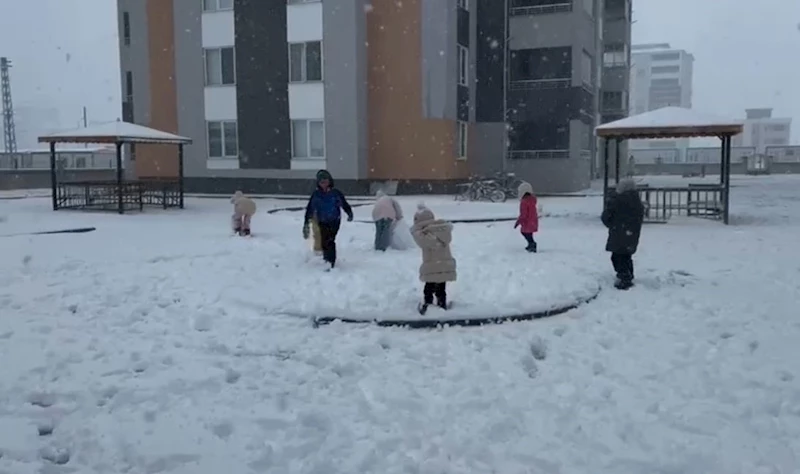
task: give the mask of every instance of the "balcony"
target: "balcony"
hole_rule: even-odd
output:
[[[567,89],[571,87],[571,78],[565,78],[563,79],[550,79],[528,80],[521,80],[511,81],[508,89],[517,91],[534,90]]]
[[[548,14],[567,13],[573,10],[573,0],[511,0],[509,10],[510,16],[544,15]]]

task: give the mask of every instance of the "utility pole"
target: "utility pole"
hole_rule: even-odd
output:
[[[4,147],[5,153],[15,153],[17,150],[16,136],[14,120],[14,114],[10,83],[9,70],[12,66],[11,61],[5,57],[0,57],[0,94],[2,101],[3,129]]]
[[[86,128],[88,127],[87,113],[87,109],[84,105],[82,110],[83,112],[83,127]],[[88,143],[84,143],[84,148],[88,148]]]

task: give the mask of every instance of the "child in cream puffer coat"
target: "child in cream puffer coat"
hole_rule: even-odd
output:
[[[420,314],[424,314],[433,302],[435,296],[437,306],[443,309],[448,309],[446,289],[446,283],[457,281],[457,266],[450,249],[453,227],[451,223],[440,219],[436,219],[435,214],[421,203],[414,217],[414,223],[411,229],[411,233],[415,241],[422,251],[422,263],[419,270],[419,279],[425,283],[423,292],[424,298],[423,302],[418,309]]]
[[[240,191],[236,191],[230,201],[234,206],[234,211],[232,217],[232,227],[234,232],[241,236],[247,236],[251,235],[250,225],[252,217],[256,212],[257,207],[254,200],[246,196]]]

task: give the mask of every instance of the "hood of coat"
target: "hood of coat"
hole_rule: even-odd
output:
[[[434,213],[428,208],[423,204],[418,204],[417,209],[418,209],[414,216],[414,224],[422,223],[424,222],[433,221],[436,219]]]
[[[415,218],[415,224],[412,227],[412,232],[421,231],[434,236],[444,244],[450,244],[452,237],[453,223],[440,219],[435,219],[425,220],[417,222]]]
[[[318,189],[319,187],[319,183],[323,180],[328,180],[329,184],[329,189],[333,189],[335,187],[335,183],[333,178],[330,172],[324,169],[320,169],[316,174],[316,181]]]
[[[635,191],[636,189],[636,185],[635,181],[631,178],[625,178],[620,180],[617,186],[616,191],[620,194],[628,192]]]
[[[234,204],[240,200],[245,197],[242,191],[236,191],[232,197],[231,199],[231,203],[235,203]]]
[[[385,196],[386,196],[386,192],[381,189],[378,189],[375,194],[376,198],[380,199],[381,198]]]
[[[527,193],[533,195],[533,189],[531,184],[527,182],[522,182],[518,187],[518,196],[520,199]]]

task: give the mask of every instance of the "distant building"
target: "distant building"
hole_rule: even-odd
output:
[[[782,118],[772,117],[772,108],[755,108],[753,109],[746,109],[746,117],[744,121],[744,126],[743,133],[734,137],[732,141],[732,146],[737,147],[752,147],[756,149],[756,153],[763,154],[766,152],[766,148],[772,146],[786,146],[790,144],[791,134],[791,118]]]
[[[668,106],[674,106],[688,108],[692,108],[693,55],[684,50],[671,48],[669,43],[632,45],[631,51],[630,90],[630,111],[632,116]],[[689,138],[673,140],[637,140],[631,142],[631,148],[671,148],[686,149],[689,145]]]

